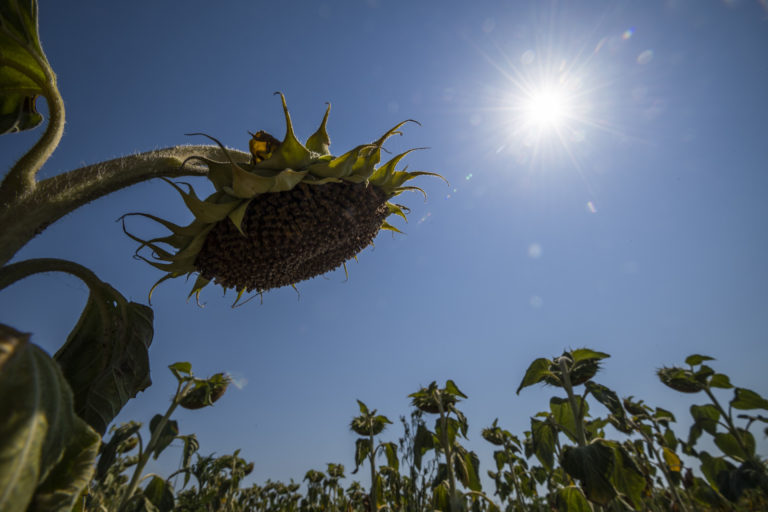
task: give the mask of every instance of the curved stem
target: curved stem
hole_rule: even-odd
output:
[[[90,286],[91,283],[96,283],[103,284],[91,270],[79,264],[66,260],[51,258],[37,258],[19,262],[0,268],[0,291],[18,281],[36,273],[51,272],[62,272],[74,275]]]
[[[36,183],[35,177],[37,173],[55,150],[63,134],[65,122],[65,109],[63,100],[57,88],[55,75],[45,59],[41,59],[32,52],[33,56],[38,60],[45,75],[45,82],[39,84],[43,90],[43,95],[48,103],[49,120],[45,131],[42,136],[32,148],[15,164],[0,185],[0,204],[10,203],[19,198],[27,196],[35,189]]]
[[[190,145],[173,147],[127,156],[87,166],[55,176],[39,182],[32,193],[22,197],[16,197],[9,203],[0,203],[0,266],[5,265],[24,245],[58,219],[93,200],[140,182],[159,177],[204,176],[208,173],[204,165],[185,165],[182,169],[182,164],[189,156],[200,156],[214,160],[222,160],[225,154],[219,147],[207,145]],[[236,150],[227,150],[235,161],[247,161],[250,155]]]

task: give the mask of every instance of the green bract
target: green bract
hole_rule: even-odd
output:
[[[170,236],[147,240],[128,234],[153,252],[153,261],[139,256],[166,273],[154,286],[167,279],[195,273],[199,275],[190,294],[197,295],[211,280],[226,289],[233,288],[238,292],[238,301],[245,292],[261,293],[270,289],[294,284],[337,268],[370,244],[380,229],[398,230],[385,221],[391,213],[406,218],[406,208],[388,201],[405,190],[424,190],[404,183],[420,175],[440,176],[436,173],[395,170],[398,163],[410,150],[395,156],[377,168],[383,143],[410,119],[399,123],[373,143],[360,145],[337,158],[329,153],[330,139],[326,130],[330,105],[318,130],[303,144],[296,139],[285,99],[281,94],[287,129],[282,143],[263,131],[253,134],[249,145],[252,157],[249,162],[236,161],[220,142],[210,136],[222,149],[229,160],[220,162],[201,157],[189,158],[207,164],[209,178],[217,191],[204,200],[199,199],[190,185],[183,187],[171,181],[196,219],[188,226],[179,226],[149,214],[138,214],[160,223],[171,231]]]

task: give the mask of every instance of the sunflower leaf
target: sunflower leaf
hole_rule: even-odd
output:
[[[0,424],[0,510],[36,510],[69,511],[82,490],[91,479],[100,441],[99,435],[74,413],[72,393],[58,365],[43,350],[28,341],[30,337],[0,324],[0,416],[3,420]]]
[[[32,1],[8,0],[0,3],[0,134],[23,131],[34,128],[42,122],[43,118],[35,109],[35,100],[38,95],[44,94],[43,84],[48,81],[44,67],[48,65],[40,45],[38,33],[37,3]]]

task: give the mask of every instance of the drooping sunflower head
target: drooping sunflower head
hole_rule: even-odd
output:
[[[187,159],[205,163],[215,192],[202,201],[189,184],[169,182],[179,193],[195,218],[188,226],[180,226],[149,214],[138,214],[160,223],[171,232],[170,236],[144,240],[126,231],[129,236],[141,243],[137,256],[167,273],[153,287],[165,280],[186,275],[198,274],[190,296],[197,295],[210,281],[237,292],[236,304],[246,292],[262,293],[267,290],[297,283],[338,268],[372,242],[380,229],[399,231],[385,220],[391,214],[406,218],[407,208],[389,201],[405,190],[424,190],[404,183],[420,175],[440,176],[434,173],[397,170],[396,165],[413,149],[397,155],[378,167],[384,142],[411,119],[398,124],[372,143],[360,145],[340,156],[334,156],[329,152],[330,140],[326,128],[330,107],[326,111],[319,129],[303,144],[296,139],[284,96],[280,94],[287,127],[283,142],[263,131],[252,133],[249,147],[251,158],[248,162],[236,161],[219,141],[209,137],[220,146],[227,158],[223,163],[198,156]],[[152,260],[138,254],[145,246],[152,250]]]

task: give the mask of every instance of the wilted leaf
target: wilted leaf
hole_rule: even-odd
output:
[[[123,296],[107,284],[96,279],[84,280],[91,290],[88,301],[78,322],[65,343],[54,357],[59,364],[74,393],[76,413],[102,435],[109,424],[127,402],[150,385],[148,349],[153,339],[153,313],[150,307],[125,300]]]
[[[669,448],[665,446],[663,449],[663,457],[668,468],[673,472],[680,472],[682,468],[682,464],[680,458]]]
[[[109,468],[115,462],[119,446],[125,441],[138,433],[141,427],[141,423],[131,421],[122,425],[115,430],[113,426],[114,431],[109,441],[101,446],[99,459],[96,468],[95,478],[102,481],[106,475]]]
[[[414,463],[417,468],[421,469],[421,461],[424,454],[429,450],[434,448],[434,435],[424,425],[420,423],[417,428],[416,434],[414,438],[413,453],[414,459]]]
[[[370,439],[364,438],[357,438],[355,445],[355,456],[354,458],[356,467],[352,474],[356,473],[358,469],[363,463],[368,456],[371,450],[371,443]]]
[[[397,456],[397,445],[393,442],[383,444],[387,461],[387,465],[396,471],[399,470],[399,460]]]
[[[464,486],[474,491],[481,491],[481,483],[479,477],[479,457],[473,452],[468,452],[460,448],[455,451],[455,462],[456,476]]]
[[[615,392],[605,386],[589,381],[585,385],[588,391],[601,403],[606,406],[613,416],[623,420],[625,413],[620,400]]]
[[[589,500],[599,504],[604,505],[611,501],[617,494],[609,479],[613,473],[614,459],[614,453],[611,448],[600,443],[593,443],[582,447],[563,447],[562,467],[571,477],[580,481],[582,489]]]
[[[88,483],[93,473],[100,437],[74,413],[72,393],[57,364],[42,350],[28,341],[28,336],[0,323],[0,430],[0,510],[36,510],[69,511],[82,490]]]
[[[180,436],[184,443],[182,455],[182,468],[189,468],[192,454],[199,450],[199,443],[195,434],[189,434],[191,435]],[[186,486],[190,477],[190,472],[184,472],[184,485]]]

